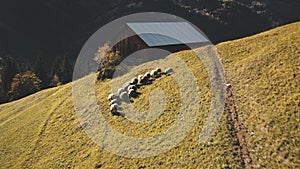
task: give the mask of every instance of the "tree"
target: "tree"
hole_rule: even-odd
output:
[[[6,56],[5,57],[1,57],[0,64],[1,70],[1,74],[2,86],[5,93],[7,93],[9,91],[10,85],[14,76],[19,72],[19,68],[15,61],[12,57]]]
[[[70,82],[72,79],[72,68],[70,64],[67,56],[65,54],[62,59],[62,62],[60,66],[61,66],[61,75],[60,77],[62,82],[65,83]]]
[[[41,80],[38,78],[36,74],[30,71],[26,71],[26,72],[18,74],[16,74],[12,81],[11,86],[11,88],[9,92],[9,101],[15,100],[23,97],[33,93],[39,91],[40,89]]]
[[[55,75],[54,73],[53,82],[52,83],[54,87],[61,85],[61,83],[59,78],[56,73]]]
[[[98,50],[96,54],[95,55],[94,59],[99,65],[98,72],[99,70],[98,78],[96,79],[101,80],[108,78],[110,78],[112,77],[115,70],[115,67],[119,64],[121,60],[121,55],[120,57],[119,51],[113,51],[111,47],[110,48],[108,44],[104,44],[104,46],[98,48]]]
[[[0,77],[0,103],[3,103],[7,101],[7,96],[5,92],[4,93],[3,84],[1,79],[1,75]]]
[[[42,82],[41,84],[41,88],[45,88],[49,86],[51,79],[51,74],[50,77],[47,73],[46,66],[44,59],[42,57],[42,53],[40,52],[38,52],[35,63],[34,63],[33,67],[33,71],[37,73],[35,74],[40,78]],[[28,69],[24,70],[26,71],[30,70]]]
[[[52,77],[56,76],[54,75],[58,76],[59,79],[61,83],[66,83],[71,81],[72,79],[72,68],[68,60],[67,56],[62,56],[64,57],[60,57],[56,58],[52,67]],[[52,85],[54,85],[53,83]]]

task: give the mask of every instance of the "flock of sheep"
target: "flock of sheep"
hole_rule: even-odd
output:
[[[137,91],[138,87],[144,85],[148,84],[149,80],[152,78],[157,78],[161,76],[162,74],[169,75],[173,72],[173,69],[171,68],[167,68],[163,73],[161,69],[162,68],[157,68],[149,72],[145,73],[144,75],[140,75],[136,78],[133,78],[130,82],[126,82],[123,86],[122,88],[119,88],[117,94],[109,94],[108,99],[110,102],[110,110],[113,116],[114,115],[120,115],[117,110],[121,110],[120,104],[123,102],[129,103],[131,97],[135,97],[137,95]]]

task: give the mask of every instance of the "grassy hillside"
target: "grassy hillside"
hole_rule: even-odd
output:
[[[257,167],[268,168],[288,168],[286,167],[296,168],[300,168],[300,131],[299,127],[300,113],[300,22],[288,25],[251,37],[219,44],[217,47],[219,52],[222,56],[223,63],[226,68],[227,74],[227,81],[232,83],[235,94],[237,104],[247,129],[248,139],[248,143],[252,156],[252,160]]]
[[[237,140],[231,126],[227,120],[228,112],[225,112],[216,131],[206,143],[199,143],[198,138],[208,113],[211,93],[208,76],[200,60],[195,57],[190,51],[185,51],[148,64],[162,64],[171,63],[175,55],[181,58],[189,67],[194,74],[195,80],[199,87],[198,93],[200,100],[200,106],[195,125],[186,138],[178,145],[166,153],[153,157],[138,159],[132,159],[118,156],[103,149],[92,141],[82,129],[75,113],[71,93],[72,85],[70,84],[42,91],[17,101],[0,105],[0,156],[1,168],[120,168],[243,168],[244,166]],[[300,163],[299,158],[299,133],[300,85],[299,78],[300,74],[299,31],[300,23],[295,23],[251,37],[230,42],[219,44],[217,48],[227,73],[227,81],[232,83],[237,105],[247,130],[247,140],[254,166],[269,168],[281,168],[289,166],[298,168]],[[142,93],[132,104],[139,110],[146,110],[150,108],[148,98],[152,91],[159,88],[163,91],[168,99],[165,110],[157,120],[149,123],[139,123],[130,121],[120,117],[112,116],[108,111],[107,95],[111,91],[107,90],[114,81],[106,81],[96,83],[98,103],[105,111],[103,115],[108,122],[114,129],[123,134],[134,137],[149,137],[162,132],[169,128],[177,117],[180,104],[178,97],[178,88],[172,78],[168,76],[163,76],[149,85],[144,86],[138,90]],[[135,75],[138,68],[134,68],[127,74],[116,79],[121,82],[126,80],[130,76]]]

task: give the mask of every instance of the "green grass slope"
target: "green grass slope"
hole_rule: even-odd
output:
[[[247,130],[247,140],[253,162],[257,167],[268,168],[300,168],[300,130],[299,126],[300,118],[300,22],[297,22],[248,38],[227,42],[217,45],[218,51],[221,54],[223,62],[227,72],[227,81],[232,83],[237,105]]]
[[[47,91],[40,92],[36,95],[44,96],[44,99],[40,98],[38,103],[36,100],[33,105],[35,109],[24,108],[22,115],[18,117],[20,120],[13,118],[8,122],[0,126],[0,130],[3,131],[1,145],[1,161],[4,161],[2,167],[31,168],[42,168],[46,167],[53,168],[94,168],[101,165],[104,168],[116,168],[120,167],[129,168],[141,168],[145,167],[150,168],[192,168],[203,167],[220,168],[222,167],[239,168],[243,165],[237,145],[229,126],[224,117],[216,132],[207,143],[201,144],[198,139],[210,106],[210,91],[209,80],[201,62],[191,51],[181,52],[176,54],[186,63],[195,75],[196,82],[200,86],[199,91],[200,100],[201,104],[195,125],[188,135],[181,143],[171,150],[158,156],[140,159],[132,159],[118,156],[103,149],[92,141],[81,128],[74,109],[71,94],[71,83],[57,88],[51,89],[51,93],[46,98]],[[166,130],[170,127],[177,117],[180,106],[180,101],[175,81],[169,76],[163,76],[149,85],[141,87],[139,90],[142,94],[136,99],[134,99],[134,104],[138,110],[145,110],[149,109],[149,103],[148,98],[151,91],[158,88],[165,92],[169,101],[166,104],[166,108],[162,115],[156,120],[150,123],[143,123],[133,122],[120,117],[114,117],[109,112],[107,97],[110,92],[109,88],[112,81],[97,82],[96,86],[98,95],[98,103],[105,111],[104,116],[110,125],[120,133],[134,137],[139,137],[144,138],[156,135]],[[15,109],[27,102],[32,101],[32,99],[24,99],[8,104],[1,105],[1,114],[9,114],[10,109]],[[173,63],[175,55],[171,55],[165,59],[156,61],[155,65],[160,63],[166,66]],[[117,78],[115,81],[123,81],[128,80],[128,76],[135,75],[138,67],[125,75]],[[16,131],[25,135],[23,140]],[[176,71],[182,71],[178,67]]]
[[[161,60],[145,64],[163,64],[170,63],[175,55],[182,59],[188,66],[195,76],[195,80],[199,87],[200,106],[195,125],[183,141],[168,152],[152,157],[137,159],[121,157],[103,149],[91,140],[81,127],[74,109],[70,84],[42,91],[25,98],[6,104],[0,105],[0,156],[1,168],[142,168],[243,168],[244,166],[240,151],[232,127],[228,122],[226,117],[229,113],[225,112],[215,132],[206,143],[199,143],[198,138],[208,113],[211,93],[208,76],[200,60],[189,51],[183,51]],[[233,86],[237,104],[247,129],[247,139],[254,165],[269,168],[280,168],[290,166],[295,168],[299,167],[299,109],[300,105],[299,86],[300,69],[299,50],[299,23],[295,23],[251,37],[221,44],[217,46],[227,73],[227,79]],[[171,77],[164,76],[151,84],[140,88],[141,95],[133,103],[138,110],[146,110],[150,108],[148,99],[152,91],[158,88],[163,91],[168,99],[165,110],[158,119],[150,123],[143,123],[133,122],[120,117],[114,117],[108,111],[108,103],[106,99],[110,90],[102,90],[108,89],[113,81],[96,82],[98,103],[105,111],[103,115],[110,125],[119,132],[125,135],[144,138],[156,135],[168,129],[176,119],[180,105],[177,85]],[[137,67],[127,74],[116,79],[121,82],[126,80],[130,75],[136,75]]]

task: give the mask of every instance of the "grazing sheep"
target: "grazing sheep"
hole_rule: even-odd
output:
[[[149,78],[146,77],[148,76],[143,76],[143,77],[140,81],[141,84],[146,84]]]
[[[129,96],[127,92],[124,92],[120,94],[120,98],[124,101],[127,102],[131,101],[129,99]]]
[[[138,83],[138,79],[137,78],[133,78],[130,83],[132,85],[136,85]]]
[[[144,77],[150,78],[150,76],[151,76],[149,72],[146,72],[144,75]]]
[[[122,109],[121,108],[121,106],[120,108],[117,104],[114,104],[110,106],[110,110],[113,116],[114,115],[119,115],[121,114],[117,111]]]
[[[175,71],[171,68],[167,68],[164,72],[165,74],[169,75]]]
[[[128,91],[128,96],[131,97],[135,96],[136,93],[135,90],[131,89]]]
[[[127,82],[127,83],[124,84],[123,87],[125,91],[128,91],[128,88],[131,84]]]
[[[119,88],[118,91],[119,96],[121,93],[125,92],[125,89],[123,88]]]
[[[143,77],[143,75],[139,75],[138,77],[138,81],[140,81]]]
[[[115,104],[120,105],[120,101],[117,99],[113,99],[112,101],[111,99],[110,105],[111,105]]]
[[[117,96],[114,94],[109,94],[108,99],[110,101],[114,99],[117,99]]]
[[[150,73],[150,76],[154,78],[157,76],[158,72],[156,70],[152,70]]]
[[[140,77],[139,82],[141,84],[146,84],[148,81],[150,77],[151,76],[149,72],[145,73],[144,75],[140,76],[138,77]]]
[[[110,106],[110,109],[111,113],[116,113],[118,108],[119,107],[115,104],[114,104]]]
[[[129,91],[129,90],[133,90],[136,91],[137,89],[138,88],[134,85],[130,85],[128,88],[128,93]]]
[[[161,68],[156,68],[155,70],[158,74],[161,73]]]
[[[138,83],[142,83],[142,81],[144,78],[144,76],[143,75],[139,75],[138,78]]]

